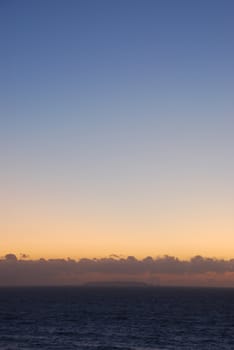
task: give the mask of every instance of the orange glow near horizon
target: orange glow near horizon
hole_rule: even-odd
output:
[[[190,223],[184,221],[167,223],[157,222],[148,224],[147,222],[138,222],[134,224],[127,222],[124,223],[107,221],[103,222],[99,219],[82,222],[80,219],[78,223],[70,218],[48,219],[39,218],[36,223],[31,219],[24,219],[20,216],[13,220],[1,223],[1,231],[5,233],[5,238],[0,251],[2,255],[10,252],[18,255],[22,253],[27,254],[34,259],[42,257],[47,258],[66,258],[68,257],[78,259],[84,257],[91,258],[98,257],[104,257],[113,254],[126,256],[131,255],[141,258],[148,256],[156,257],[167,254],[181,258],[188,259],[193,256],[198,255],[222,258],[229,258],[233,257],[233,248],[234,241],[232,228],[234,223],[231,220],[224,225],[221,218],[216,219],[212,225],[208,222],[194,222]]]

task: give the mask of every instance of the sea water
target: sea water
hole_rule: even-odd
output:
[[[155,288],[145,287],[134,288],[100,287],[36,287],[32,288],[0,288],[0,350],[7,350],[58,349],[71,350],[75,349],[84,350],[151,350],[192,349],[217,350],[234,349],[234,290],[230,289],[195,288],[167,288],[159,287]]]

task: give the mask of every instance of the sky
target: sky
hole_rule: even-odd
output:
[[[233,258],[234,232],[234,134],[234,65],[233,18],[234,4],[232,0],[98,0],[49,0],[32,1],[0,0],[0,38],[1,42],[0,79],[1,102],[0,107],[0,213],[0,257],[10,253],[19,257],[25,254],[33,260],[42,258],[101,259],[114,254],[125,259],[130,255],[142,260],[149,255],[155,258],[166,254],[187,260],[196,255],[228,259]]]

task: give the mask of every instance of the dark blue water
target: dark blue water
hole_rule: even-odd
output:
[[[156,288],[97,288],[93,287],[67,288],[4,288],[0,289],[0,350],[29,349],[47,349],[113,350],[186,349],[204,349],[209,350],[234,349],[234,290],[228,289]]]

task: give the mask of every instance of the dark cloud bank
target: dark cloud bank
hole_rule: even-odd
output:
[[[196,256],[188,260],[181,260],[172,256],[166,256],[154,258],[149,257],[139,260],[133,256],[122,258],[114,255],[107,258],[95,259],[88,259],[84,258],[77,261],[72,259],[49,259],[29,260],[26,255],[22,255],[19,259],[13,254],[7,254],[4,258],[0,259],[0,286],[46,285],[78,285],[92,281],[137,281],[144,282],[155,285],[179,285],[224,286],[234,287],[234,259],[226,260]]]

